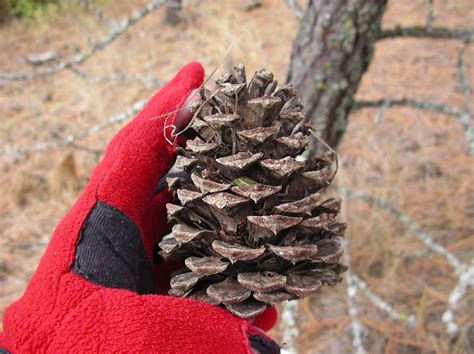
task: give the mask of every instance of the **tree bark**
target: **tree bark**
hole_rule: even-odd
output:
[[[334,148],[340,143],[346,129],[348,116],[353,104],[353,100],[362,76],[367,69],[372,58],[374,47],[374,43],[380,31],[381,21],[385,8],[387,0],[310,0],[305,15],[301,22],[298,34],[293,46],[289,71],[287,81],[293,83],[307,111],[307,120],[313,122],[316,131],[328,144]]]
[[[164,23],[172,26],[177,25],[180,21],[180,19],[179,14],[182,9],[182,0],[166,0],[165,5]]]

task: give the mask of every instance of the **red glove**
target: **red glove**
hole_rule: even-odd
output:
[[[183,68],[172,81],[156,94],[134,120],[121,130],[109,144],[104,158],[96,168],[83,194],[58,226],[44,255],[23,297],[6,310],[3,321],[5,333],[0,334],[0,347],[12,352],[115,352],[206,353],[252,353],[252,347],[263,353],[279,353],[278,346],[262,332],[243,320],[218,307],[188,299],[157,295],[156,282],[151,264],[152,248],[167,229],[165,210],[165,204],[169,197],[167,189],[154,197],[154,192],[160,178],[167,173],[174,160],[174,148],[164,138],[164,118],[150,119],[174,111],[181,106],[192,90],[200,86],[205,72],[199,63],[191,63]],[[268,312],[254,324],[266,329],[273,325],[276,319],[274,311]],[[163,281],[164,269],[156,275]],[[167,121],[171,122],[176,118],[174,113]]]

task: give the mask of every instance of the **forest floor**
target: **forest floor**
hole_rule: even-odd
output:
[[[432,111],[388,106],[381,108],[364,108],[351,114],[349,127],[339,151],[340,169],[336,184],[353,192],[344,200],[343,213],[348,225],[351,277],[364,280],[370,290],[347,291],[345,282],[299,303],[297,348],[300,353],[352,353],[354,321],[348,303],[358,310],[357,320],[363,328],[362,344],[369,353],[462,353],[474,348],[474,292],[471,287],[454,309],[454,319],[463,329],[458,336],[449,336],[442,318],[453,290],[458,284],[459,273],[448,259],[451,254],[467,268],[474,260],[474,157],[468,153],[466,130],[472,119]],[[85,75],[67,70],[40,79],[17,81],[0,81],[0,279],[0,317],[8,304],[20,297],[35,269],[56,225],[78,196],[109,140],[119,128],[118,124],[81,138],[71,145],[41,151],[41,142],[62,141],[66,136],[81,134],[115,114],[126,111],[134,102],[147,98],[182,65],[194,59],[202,62],[208,73],[221,61],[228,46],[233,45],[229,62],[246,64],[248,74],[261,67],[271,69],[281,81],[285,80],[293,41],[298,27],[298,21],[283,0],[263,0],[262,6],[251,10],[243,8],[240,1],[194,1],[187,1],[180,23],[174,27],[163,25],[163,9],[155,11],[77,68]],[[474,87],[474,46],[454,40],[412,39],[387,39],[377,43],[374,59],[358,91],[357,100],[413,98],[474,112],[474,102],[469,87]],[[13,20],[0,25],[0,71],[22,72],[41,69],[25,64],[25,56],[55,50],[62,61],[89,47],[91,39],[103,37],[109,32],[108,16],[120,20],[146,4],[145,0],[124,2],[101,1],[102,16],[92,9],[79,6],[46,16],[38,21]],[[382,27],[425,25],[428,11],[426,0],[390,0]],[[433,7],[434,26],[471,27],[474,22],[474,6],[470,0],[435,0]],[[361,192],[386,200],[403,213],[396,213],[385,204],[366,202]],[[272,335],[282,342],[285,323],[280,323]],[[443,247],[441,252],[422,241],[424,235]],[[384,310],[377,298],[391,305],[396,312]],[[28,151],[28,156],[17,155],[17,151]]]

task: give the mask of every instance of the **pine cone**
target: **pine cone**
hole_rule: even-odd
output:
[[[308,149],[311,136],[309,125],[305,124],[303,108],[292,85],[285,85],[278,88],[271,72],[259,69],[247,86],[244,66],[238,64],[234,74],[225,74],[216,80],[219,89],[214,93],[202,88],[200,94],[205,103],[195,107],[195,117],[190,126],[196,134],[196,138],[188,141],[185,149],[179,149],[175,166],[189,173],[189,178],[170,178],[166,181],[177,202],[167,205],[168,218],[174,225],[171,233],[165,236],[159,244],[161,256],[166,259],[185,259],[185,267],[172,277],[170,295],[192,298],[224,306],[233,313],[244,318],[251,318],[263,312],[268,305],[315,294],[323,284],[335,285],[343,279],[339,275],[348,268],[338,262],[342,253],[341,238],[347,225],[335,221],[341,205],[341,198],[323,199],[321,193],[333,179],[331,168],[336,157],[332,151],[303,159],[301,154]]]

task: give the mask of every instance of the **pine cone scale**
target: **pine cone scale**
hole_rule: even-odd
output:
[[[244,65],[237,65],[234,73],[224,74],[215,81],[219,89],[214,93],[202,88],[199,93],[205,103],[194,106],[195,116],[188,129],[197,135],[188,141],[185,148],[178,148],[175,166],[187,172],[189,177],[166,179],[175,201],[166,205],[168,218],[174,225],[170,234],[165,236],[160,243],[160,255],[167,259],[183,259],[186,267],[171,279],[170,295],[188,297],[224,307],[234,314],[243,318],[253,318],[264,311],[267,305],[312,295],[325,284],[333,286],[343,279],[339,275],[348,268],[339,263],[342,252],[341,240],[347,225],[336,221],[341,205],[341,198],[323,198],[323,192],[332,181],[335,156],[333,151],[305,158],[312,136],[295,89],[290,85],[279,86],[272,73],[263,69],[256,72],[247,85]]]

